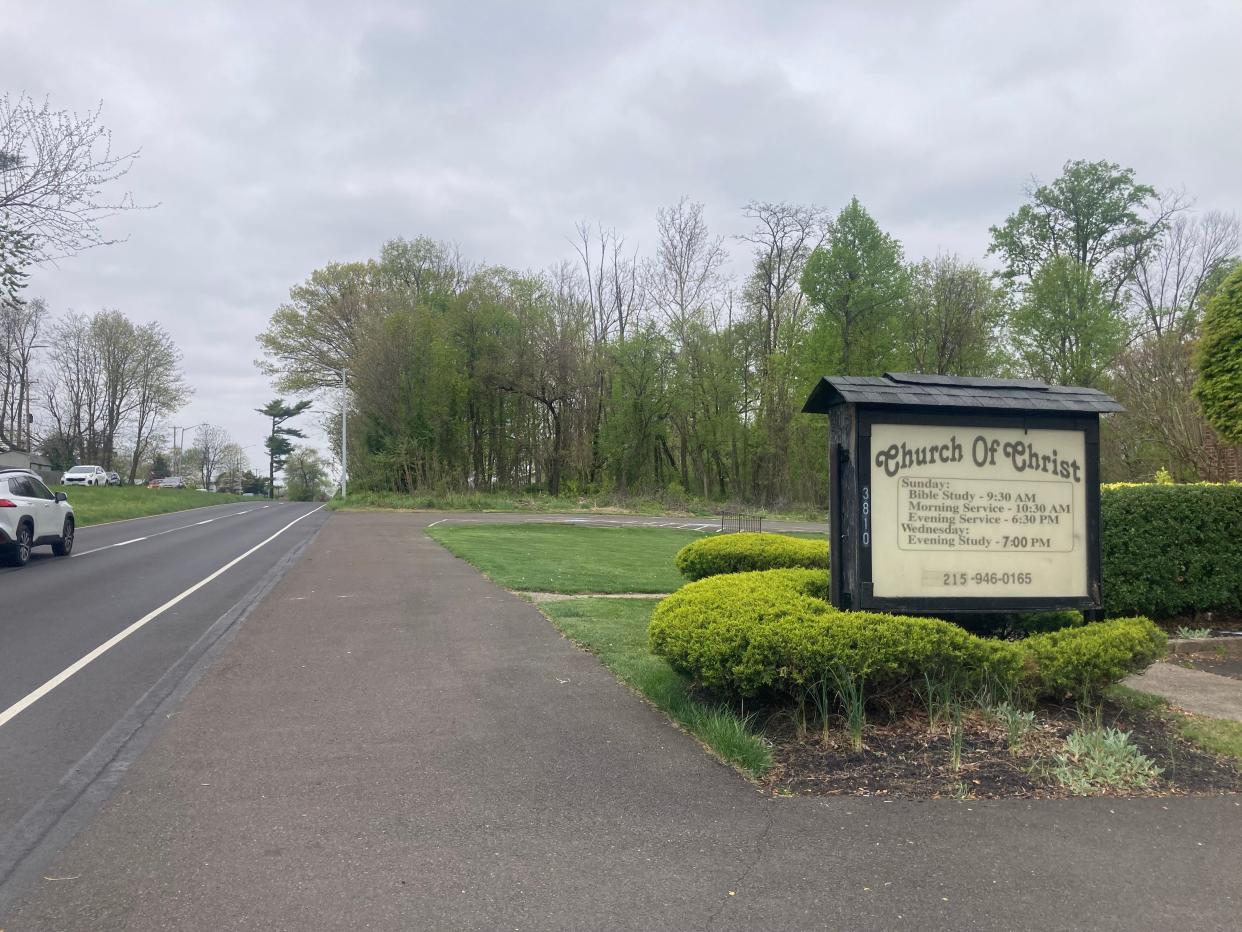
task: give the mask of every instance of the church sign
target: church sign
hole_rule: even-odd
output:
[[[1114,400],[1096,390],[1049,386],[1039,382],[895,374],[878,377],[823,378],[803,410],[830,415],[831,600],[837,607],[902,612],[1021,611],[1070,608],[1097,613],[1102,607],[1099,553],[1098,419],[1101,412],[1121,410]]]

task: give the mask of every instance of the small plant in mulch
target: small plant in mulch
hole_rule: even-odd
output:
[[[1065,740],[1066,750],[1055,755],[1051,773],[1057,781],[1076,796],[1099,795],[1112,791],[1127,792],[1146,789],[1153,786],[1164,771],[1130,742],[1130,733],[1116,728],[1075,729]]]
[[[1107,701],[1085,712],[1076,707],[1023,709],[1011,699],[978,703],[962,697],[942,699],[931,706],[888,709],[874,702],[858,748],[842,706],[811,728],[799,724],[797,715],[783,711],[770,714],[764,732],[772,743],[773,765],[762,784],[777,795],[859,795],[898,798],[1054,798],[1089,795],[1154,796],[1242,792],[1242,772],[1231,760],[1208,753],[1180,736],[1169,721],[1156,711]]]

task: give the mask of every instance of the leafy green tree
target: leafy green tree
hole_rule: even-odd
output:
[[[1242,444],[1242,263],[1238,263],[1225,279],[1207,304],[1196,362],[1199,376],[1193,390],[1207,420],[1220,437],[1230,443]]]
[[[310,447],[300,446],[293,449],[284,464],[286,492],[290,501],[315,501],[325,492],[327,477],[325,464],[316,451]]]
[[[1104,373],[1126,344],[1128,329],[1117,305],[1110,296],[1108,286],[1074,258],[1057,257],[1048,261],[1034,276],[1023,299],[1010,318],[1009,326],[1018,360],[1028,374],[1053,384],[1095,387],[1101,384]]]
[[[247,469],[242,473],[241,480],[241,492],[246,494],[259,495],[267,495],[270,487],[269,483],[266,477],[257,476],[251,470]]]
[[[271,419],[271,432],[265,443],[269,453],[269,465],[268,488],[269,498],[274,497],[274,481],[275,473],[284,468],[285,460],[293,450],[292,437],[305,438],[304,433],[300,429],[282,426],[288,421],[309,409],[311,405],[310,400],[304,400],[288,406],[282,398],[275,398],[257,412]]]
[[[153,455],[150,477],[154,479],[162,479],[171,476],[171,468],[168,456],[162,452],[158,452]]]
[[[902,310],[901,330],[911,368],[916,372],[968,376],[989,376],[997,374],[1004,366],[1000,336],[1007,308],[1004,293],[991,282],[987,274],[975,265],[961,262],[957,257],[940,256],[909,267],[909,289]]]
[[[856,198],[852,199],[833,222],[827,243],[813,250],[801,274],[800,288],[819,313],[811,340],[820,346],[829,346],[836,359],[832,369],[846,375],[882,373],[894,360],[898,312],[907,288],[901,245],[882,230]]]
[[[1178,205],[1172,201],[1158,207],[1154,216],[1144,216],[1145,210],[1157,200],[1155,188],[1136,182],[1134,170],[1106,161],[1091,162],[1080,160],[1067,162],[1056,181],[1027,190],[1029,201],[1001,225],[991,227],[992,243],[988,253],[999,254],[1005,265],[1003,278],[1020,286],[1030,282],[1051,260],[1065,258],[1076,262],[1102,283],[1105,294],[1115,301],[1139,260],[1147,254]]]

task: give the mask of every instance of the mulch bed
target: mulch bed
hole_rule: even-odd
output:
[[[875,796],[905,799],[965,798],[1062,798],[1074,795],[1053,778],[1048,770],[1054,753],[1063,749],[1064,738],[1079,724],[1076,713],[1047,708],[1038,714],[1034,728],[1025,736],[1016,755],[1010,751],[1005,730],[976,711],[964,717],[960,769],[951,767],[951,741],[947,724],[930,730],[926,717],[912,711],[888,721],[867,724],[862,752],[851,750],[848,732],[838,723],[826,736],[814,725],[801,738],[788,716],[773,717],[764,732],[773,742],[774,765],[762,783],[773,794]],[[1131,732],[1131,741],[1165,772],[1150,788],[1098,795],[1129,796],[1213,795],[1242,792],[1242,770],[1230,761],[1205,752],[1181,738],[1158,712],[1130,712],[1107,703],[1102,710],[1102,724]]]

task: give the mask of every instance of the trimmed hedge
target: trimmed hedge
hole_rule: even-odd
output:
[[[1162,650],[1163,636],[1148,619],[1122,619],[1040,635],[1017,642],[978,637],[947,621],[833,609],[823,598],[826,582],[816,570],[771,570],[709,577],[687,585],[657,605],[648,629],[652,651],[706,687],[729,696],[797,695],[831,670],[865,681],[868,694],[909,692],[927,676],[950,680],[967,691],[989,686],[1050,698],[1099,690],[1128,673],[1146,667]]]
[[[1242,608],[1242,483],[1173,485],[1165,484],[1104,486],[1101,491],[1101,548],[1104,597],[1107,613],[1119,616],[1139,614],[1164,619],[1210,611],[1236,611]]]
[[[1080,698],[1096,696],[1106,687],[1119,681],[1130,673],[1142,670],[1165,654],[1168,637],[1144,616],[1118,619],[1031,636],[1020,643],[1027,655],[1026,688],[1037,697],[1055,699],[1072,695]]]
[[[780,534],[747,532],[705,537],[690,543],[675,556],[676,566],[683,576],[692,581],[715,575],[784,568],[828,569],[829,555],[826,540],[801,539]]]

